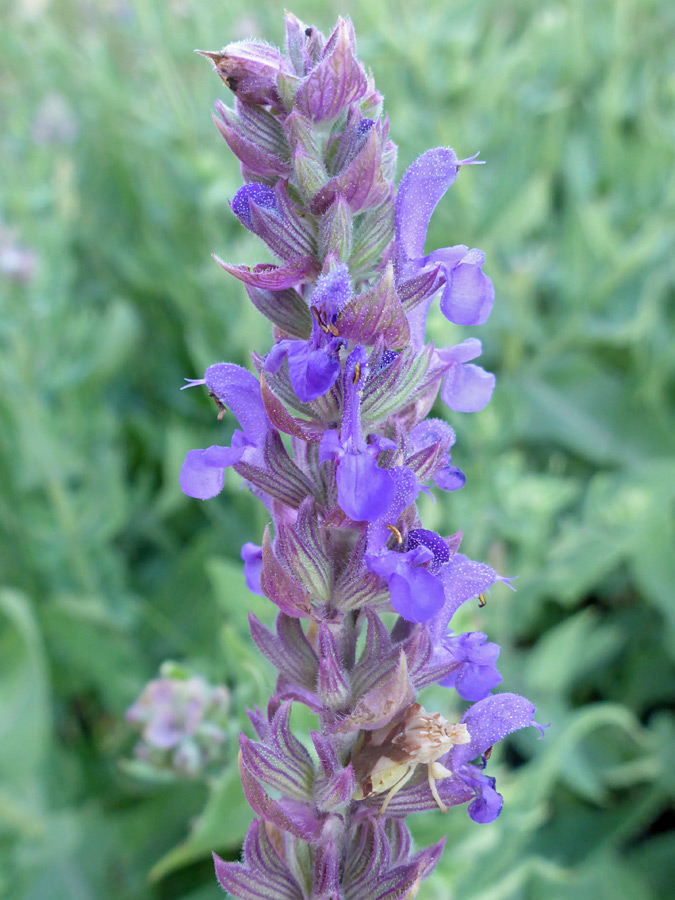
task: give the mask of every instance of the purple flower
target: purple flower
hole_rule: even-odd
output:
[[[290,264],[298,265],[304,258],[311,257],[316,251],[316,240],[302,217],[298,215],[296,206],[288,194],[285,183],[281,182],[273,189],[266,184],[254,181],[246,184],[236,192],[232,202],[233,211],[247,228],[263,240],[276,256]]]
[[[409,551],[419,546],[425,546],[432,554],[432,558],[430,562],[429,569],[432,573],[436,574],[441,566],[449,561],[450,557],[450,552],[446,543],[441,536],[426,529],[419,528],[409,531],[407,539],[407,544]]]
[[[425,622],[440,613],[445,603],[444,585],[438,574],[450,559],[450,550],[445,540],[435,533],[425,529],[412,529],[408,534],[406,552],[385,549],[378,553],[370,553],[365,557],[368,569],[386,579],[389,588],[392,606],[399,615],[409,622]]]
[[[386,549],[388,542],[392,536],[391,525],[396,526],[402,513],[413,504],[420,492],[420,486],[414,472],[409,468],[402,466],[395,466],[388,470],[394,482],[395,488],[393,498],[387,509],[375,520],[368,526],[367,557],[381,553]]]
[[[367,355],[364,348],[358,346],[347,359],[343,381],[344,408],[340,433],[332,429],[326,431],[321,441],[319,452],[319,463],[334,459],[338,460],[336,477],[338,505],[353,521],[375,521],[386,511],[394,498],[396,487],[390,471],[378,467],[377,458],[380,452],[393,444],[381,438],[368,446],[363,437],[360,419],[360,402],[359,395],[368,374]]]
[[[484,775],[480,768],[470,764],[472,760],[486,753],[496,743],[512,732],[531,725],[541,729],[533,720],[535,707],[523,697],[508,692],[484,698],[469,708],[460,721],[467,726],[471,738],[468,744],[454,746],[443,761],[474,793],[475,797],[468,807],[469,816],[476,822],[483,824],[493,821],[501,812],[503,797],[495,791],[495,779]]]
[[[366,557],[366,564],[371,571],[386,579],[389,588],[392,606],[397,613],[409,622],[424,622],[436,615],[442,608],[444,603],[444,595],[442,582],[424,566],[433,560],[433,552],[425,546],[421,545],[414,549],[402,553],[386,549],[382,554]]]
[[[288,364],[289,379],[296,395],[301,402],[309,402],[323,396],[332,386],[340,373],[339,351],[345,342],[336,336],[335,322],[340,311],[349,301],[351,294],[348,266],[341,264],[327,274],[319,278],[310,300],[310,305],[314,314],[312,332],[308,340],[282,340],[276,343],[265,359],[265,371],[274,374],[279,370],[285,358]]]
[[[274,374],[279,371],[284,360],[287,360],[289,377],[293,390],[300,401],[309,402],[322,396],[332,387],[340,373],[339,350],[343,343],[339,337],[327,340],[319,325],[314,321],[312,334],[308,340],[281,340],[274,346],[265,359],[265,371]]]
[[[444,638],[443,645],[449,652],[454,662],[453,670],[438,683],[446,687],[454,687],[463,699],[475,702],[488,696],[491,690],[503,680],[495,665],[501,648],[496,643],[488,642],[485,634],[481,632],[471,632],[455,636],[449,635]]]
[[[260,394],[260,385],[256,378],[242,367],[229,363],[218,363],[207,368],[204,379],[189,380],[188,387],[205,384],[218,403],[232,411],[243,429],[234,431],[231,447],[215,445],[208,448],[188,451],[180,473],[181,490],[188,496],[205,500],[216,496],[223,489],[225,468],[238,463],[250,448],[255,451],[263,448],[270,426]]]
[[[479,325],[487,321],[494,298],[494,291],[491,280],[482,272],[483,254],[478,250],[470,250],[464,245],[439,249],[425,256],[424,247],[428,226],[435,207],[455,179],[460,166],[472,163],[474,159],[458,161],[453,149],[442,147],[427,151],[415,160],[401,179],[396,200],[396,244],[398,281],[405,282],[427,273],[437,273],[437,279],[431,282],[422,307],[416,314],[417,333],[423,328],[423,321],[430,302],[439,287],[443,287],[441,310],[450,321],[463,325]]]

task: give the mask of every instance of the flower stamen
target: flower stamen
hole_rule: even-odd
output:
[[[398,545],[402,544],[403,540],[401,533],[397,527],[390,524],[386,524],[385,526],[394,536]]]

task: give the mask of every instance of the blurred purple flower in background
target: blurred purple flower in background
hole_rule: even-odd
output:
[[[203,771],[214,761],[222,761],[230,699],[229,691],[223,686],[213,686],[203,678],[174,663],[168,662],[162,665],[159,678],[148,683],[138,699],[127,711],[127,720],[141,730],[141,739],[134,749],[135,758],[158,772],[171,772],[183,777],[191,777]]]

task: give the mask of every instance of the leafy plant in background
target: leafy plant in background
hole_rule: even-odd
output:
[[[231,205],[242,224],[266,243],[280,264],[233,265],[216,258],[224,270],[242,281],[253,305],[273,323],[275,343],[266,356],[253,355],[257,376],[233,363],[215,363],[185,387],[204,385],[217,406],[219,420],[232,413],[240,424],[229,445],[188,451],[180,474],[181,488],[189,496],[208,501],[222,491],[226,470],[233,467],[265,505],[273,523],[260,546],[245,544],[242,553],[249,588],[271,600],[279,610],[274,634],[251,615],[251,632],[258,649],[278,669],[277,685],[264,713],[257,707],[249,714],[259,740],[240,736],[240,772],[246,797],[257,816],[248,832],[241,864],[215,859],[220,884],[239,898],[412,898],[437,863],[444,841],[413,854],[405,819],[411,813],[465,803],[474,822],[491,823],[501,812],[502,798],[485,769],[494,743],[533,721],[534,706],[516,694],[490,692],[502,679],[495,665],[500,648],[479,631],[455,635],[447,629],[460,606],[506,578],[459,552],[461,532],[445,538],[423,527],[415,501],[429,486],[458,491],[466,480],[449,456],[456,437],[448,423],[427,416],[438,394],[452,411],[481,411],[491,398],[495,377],[472,362],[482,351],[475,337],[441,350],[425,340],[427,311],[436,295],[446,319],[469,327],[486,322],[495,296],[480,251],[460,244],[424,254],[426,233],[433,211],[462,168],[475,162],[444,148],[427,151],[412,164],[394,191],[395,150],[379,92],[357,58],[352,22],[340,18],[329,37],[286,14],[286,56],[263,42],[239,42],[205,55],[235,96],[234,110],[217,102],[216,125],[241,164],[244,183]],[[290,727],[292,704],[303,703],[317,717],[318,729],[310,731],[314,757]],[[417,701],[418,691],[435,682],[455,691],[442,712],[428,713]],[[472,703],[455,723],[444,716],[462,700]],[[398,617],[388,628],[382,616],[393,611]]]
[[[165,659],[184,660],[210,682],[232,690],[225,753],[244,727],[242,710],[268,698],[273,669],[250,642],[246,609],[271,628],[273,603],[247,592],[238,555],[242,541],[258,541],[267,515],[230,468],[222,502],[195,503],[175,489],[177,474],[187,448],[228,442],[234,415],[220,425],[229,437],[214,439],[208,398],[175,387],[219,358],[249,366],[249,350],[269,347],[269,324],[209,257],[210,250],[236,262],[263,258],[227,205],[241,183],[238,165],[211,132],[212,81],[191,48],[209,46],[214,35],[278,35],[282,24],[275,4],[231,0],[227,5],[194,1],[11,0],[3,9],[0,63],[0,246],[0,470],[3,486],[0,498],[0,896],[5,900],[208,900],[218,895],[209,848],[234,861],[250,822],[233,756],[223,772],[148,786],[121,773],[117,761],[132,751],[124,713]],[[426,528],[445,535],[464,528],[463,552],[506,574],[518,573],[517,594],[499,588],[484,609],[466,602],[452,621],[458,632],[483,631],[503,647],[498,665],[508,689],[536,700],[553,724],[542,742],[527,728],[496,747],[488,767],[507,801],[490,827],[432,810],[406,819],[418,848],[447,837],[447,848],[424,888],[425,897],[444,900],[450,890],[465,900],[635,900],[671,900],[675,834],[668,830],[673,799],[675,656],[673,329],[672,35],[675,9],[667,0],[629,0],[616,4],[483,0],[453,0],[450,28],[448,0],[345,2],[394,124],[400,174],[429,145],[481,150],[490,163],[476,178],[462,172],[429,224],[429,248],[461,241],[484,250],[500,298],[481,332],[484,368],[497,373],[499,387],[483,413],[453,417],[453,460],[468,476],[465,490],[416,501]],[[462,328],[448,323],[435,302],[427,318],[427,335],[438,347],[463,340]],[[300,17],[327,27],[325,2],[296,0]],[[448,690],[433,684],[421,700],[428,710],[445,710]],[[292,721],[300,734],[312,723],[296,703]]]

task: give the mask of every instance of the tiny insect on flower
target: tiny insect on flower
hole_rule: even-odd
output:
[[[225,405],[213,392],[210,392],[209,395],[214,401],[218,410],[217,421],[222,421],[227,411],[227,407]]]
[[[373,731],[365,732],[361,743],[352,758],[357,782],[357,787],[352,799],[359,800],[388,792],[378,815],[383,815],[391,799],[414,775],[419,765],[426,764],[429,787],[438,806],[445,813],[448,809],[441,800],[436,787],[436,781],[453,776],[453,772],[437,761],[455,745],[469,743],[470,737],[467,725],[449,722],[439,713],[428,714],[420,704],[414,703],[407,708],[398,722]]]

